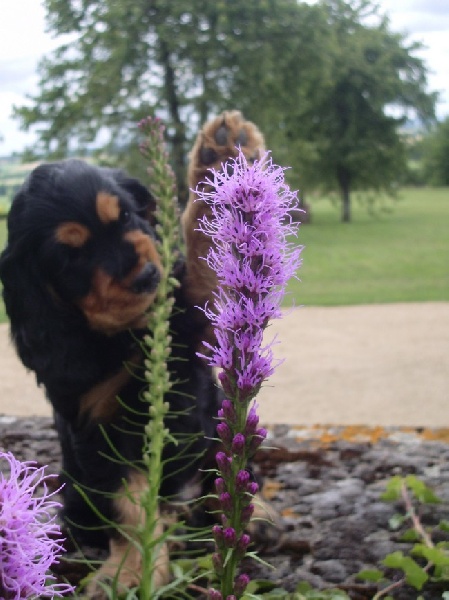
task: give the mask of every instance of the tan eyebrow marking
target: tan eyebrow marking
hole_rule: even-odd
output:
[[[142,266],[148,261],[150,261],[158,267],[161,274],[163,270],[160,257],[154,241],[149,236],[138,230],[133,230],[125,233],[124,239],[132,243],[139,257],[139,262]]]
[[[119,219],[120,211],[119,201],[118,197],[110,194],[106,192],[102,191],[97,194],[96,203],[96,208],[99,219],[104,223],[107,224],[113,221],[117,221]]]
[[[58,226],[56,230],[56,238],[58,242],[77,248],[82,247],[89,238],[91,234],[88,228],[81,224],[76,222],[65,222]]]

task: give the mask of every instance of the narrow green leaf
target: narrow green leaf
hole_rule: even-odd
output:
[[[449,566],[449,555],[440,548],[436,547],[431,548],[423,544],[416,544],[413,548],[411,552],[415,555],[424,557],[429,561],[439,566]]]
[[[382,571],[375,569],[368,569],[360,571],[357,575],[356,573],[356,579],[359,579],[367,581],[376,582],[376,583],[384,579],[384,574]]]
[[[441,499],[437,497],[433,491],[421,480],[414,475],[409,475],[405,477],[405,482],[407,486],[414,494],[419,501],[428,504],[432,504],[441,503]]]
[[[438,526],[442,531],[449,532],[449,521],[447,520],[441,520]]]
[[[386,491],[380,496],[383,501],[391,502],[395,501],[399,499],[401,495],[401,488],[404,481],[402,477],[398,476],[393,476],[387,483],[386,487]]]
[[[424,584],[428,579],[427,573],[410,557],[404,556],[402,552],[394,552],[394,553],[387,555],[382,562],[387,567],[399,569],[403,571],[408,584],[412,585],[415,589],[420,590]]]
[[[399,529],[407,518],[407,515],[395,514],[388,520],[388,521],[390,529],[394,531]]]
[[[421,540],[421,536],[420,535],[415,529],[411,528],[405,531],[400,537],[400,541],[407,542],[416,542]]]
[[[303,581],[302,581],[296,586],[295,591],[295,593],[304,594],[305,594],[313,589],[309,582]]]
[[[383,560],[382,563],[386,566],[390,568],[401,568],[402,563],[405,557],[404,556],[402,552],[398,551],[397,551],[387,555]]]

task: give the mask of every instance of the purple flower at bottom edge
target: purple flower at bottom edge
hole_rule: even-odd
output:
[[[8,463],[10,473],[8,479],[1,470],[0,475],[0,596],[3,600],[16,600],[35,597],[59,597],[73,590],[72,585],[61,583],[54,583],[55,577],[48,573],[50,566],[58,561],[59,555],[63,552],[61,531],[56,521],[55,509],[60,507],[59,503],[50,499],[57,492],[48,490],[47,481],[54,476],[45,474],[45,467],[37,468],[33,462],[21,462],[8,452],[0,452],[0,463]],[[38,486],[40,495],[36,495]]]

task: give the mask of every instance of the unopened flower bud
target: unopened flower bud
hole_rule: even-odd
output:
[[[239,597],[243,594],[250,581],[250,577],[246,574],[242,573],[235,579],[234,584],[234,591],[236,596]]]
[[[223,529],[222,527],[218,525],[214,525],[212,528],[212,533],[216,544],[218,548],[222,548],[224,544],[224,538]]]
[[[236,533],[234,528],[230,527],[227,527],[223,532],[224,543],[226,547],[231,548],[235,546],[236,540]]]
[[[232,424],[236,423],[237,417],[233,403],[229,399],[225,399],[222,403],[221,409],[219,410],[218,415],[220,418],[224,418]]]
[[[255,482],[250,482],[247,487],[247,493],[253,496],[257,493],[259,489],[259,485]]]
[[[237,492],[239,493],[247,491],[248,484],[250,480],[250,474],[249,472],[245,470],[241,470],[237,475],[235,481],[235,487]]]
[[[232,512],[233,506],[232,498],[230,494],[227,492],[223,492],[225,493],[220,494],[219,499],[220,504],[223,512],[228,514]]]
[[[215,487],[217,494],[221,494],[226,491],[226,485],[223,479],[223,478],[220,477],[215,480]]]
[[[248,534],[244,533],[240,538],[237,544],[236,549],[237,554],[240,558],[244,556],[250,543],[250,537]]]
[[[264,428],[258,428],[255,433],[252,437],[249,445],[248,452],[250,456],[252,456],[264,441],[267,435],[267,430]]]
[[[247,437],[254,434],[257,428],[259,422],[259,418],[256,412],[256,407],[252,406],[247,416],[245,428],[244,432]]]
[[[216,461],[219,469],[224,478],[229,477],[231,473],[231,465],[232,459],[225,454],[227,453],[219,451],[216,455]]]
[[[226,448],[230,443],[232,439],[232,433],[229,427],[226,422],[222,422],[217,425],[216,430],[218,435],[222,441]]]
[[[208,591],[208,596],[209,600],[223,600],[221,592],[218,591],[212,588],[211,587]]]
[[[219,371],[221,372],[218,375],[218,379],[221,385],[223,390],[226,395],[231,396],[233,395],[233,391],[231,383],[230,383],[228,375],[223,371]]]
[[[231,451],[235,454],[239,456],[242,456],[242,454],[245,448],[246,442],[245,436],[241,433],[237,433],[234,437],[232,441]]]

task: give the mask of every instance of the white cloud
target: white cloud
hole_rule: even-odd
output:
[[[380,0],[381,12],[388,15],[391,25],[391,29],[407,35],[407,40],[421,42],[425,47],[416,54],[424,60],[428,70],[428,83],[429,91],[439,91],[440,99],[437,105],[437,115],[441,118],[449,114],[449,83],[447,62],[449,55],[449,3],[438,0]]]
[[[0,156],[16,151],[21,152],[25,145],[32,143],[34,138],[33,134],[20,131],[17,121],[12,119],[13,105],[22,105],[26,103],[26,95],[36,93],[38,80],[37,73],[37,64],[44,54],[55,47],[56,43],[45,31],[44,9],[40,2],[33,0],[3,0],[1,9],[0,32],[0,134],[2,138],[0,142]]]
[[[435,2],[416,0],[381,0],[380,4],[382,12],[388,15],[393,30],[403,33],[408,34],[411,38],[425,42],[428,47],[433,51],[437,52],[434,38],[434,34],[442,33],[447,36],[449,29],[449,3],[444,3],[439,0]]]
[[[1,12],[0,56],[14,59],[35,57],[36,61],[43,54],[55,46],[55,40],[45,30],[45,12],[42,3],[37,0],[3,0]]]

